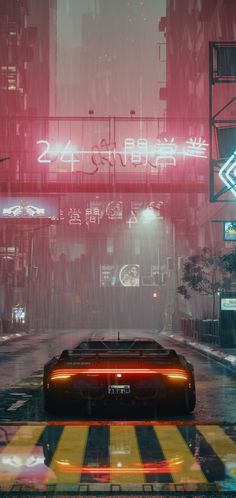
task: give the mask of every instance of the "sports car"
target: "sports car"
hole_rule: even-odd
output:
[[[43,383],[44,407],[46,411],[53,412],[71,404],[80,411],[97,404],[106,406],[110,404],[118,407],[124,403],[131,405],[140,405],[149,404],[161,411],[166,408],[185,413],[189,413],[194,410],[196,400],[195,391],[194,372],[192,364],[174,350],[164,348],[153,339],[140,338],[120,339],[118,334],[117,339],[111,338],[93,338],[81,341],[75,349],[63,350],[61,355],[53,358],[45,365]]]

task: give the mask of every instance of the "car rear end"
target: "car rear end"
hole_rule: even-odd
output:
[[[47,378],[44,387],[45,391],[46,409],[69,403],[76,407],[84,407],[94,405],[138,405],[151,404],[161,409],[168,404],[176,405],[185,403],[185,399],[194,389],[194,383],[193,372],[188,364],[181,360],[176,353],[165,350],[158,352],[137,351],[130,353],[126,351],[112,352],[96,352],[84,353],[75,351],[68,352],[68,358],[61,358],[58,362],[53,364],[47,374]]]

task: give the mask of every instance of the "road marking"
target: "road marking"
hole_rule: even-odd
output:
[[[43,382],[38,379],[31,378],[27,379],[24,379],[16,384],[16,387],[25,388],[35,389],[39,389],[43,384]]]
[[[206,483],[207,479],[199,467],[199,465],[196,461],[184,439],[176,426],[158,426],[154,428],[154,429],[157,436],[167,463],[171,468],[171,462],[173,455],[177,452],[182,456],[183,462],[183,466],[178,473],[172,473],[172,478],[175,483],[186,483],[190,482],[201,483]]]
[[[12,392],[10,393],[9,394],[9,395],[14,396],[19,396],[32,397],[32,394],[25,393],[23,392],[24,393],[20,392]]]
[[[84,462],[84,457],[88,435],[89,427],[81,426],[74,427],[72,426],[66,426],[64,429],[59,441],[51,462],[50,469],[55,473],[55,478],[52,478],[50,473],[45,480],[49,484],[57,483],[73,484],[79,483],[81,474],[80,470]]]
[[[22,453],[25,459],[31,454],[33,449],[37,443],[44,429],[45,425],[32,426],[23,426],[19,428],[19,429],[8,444],[0,453],[1,461],[8,460],[8,458],[17,460],[22,458]],[[14,484],[17,478],[22,472],[22,465],[16,466],[12,465],[6,467],[5,471],[0,471],[0,483]]]
[[[131,426],[110,426],[110,482],[119,484],[126,483],[145,483],[145,478],[142,469],[142,462],[135,432],[135,428]]]
[[[45,485],[56,484],[56,491],[62,490],[68,491],[79,484],[106,483],[125,485],[144,484],[148,479],[147,474],[156,474],[154,481],[161,483],[158,464],[164,465],[166,477],[165,484],[173,480],[174,484],[188,485],[206,485],[208,481],[200,466],[198,457],[195,458],[189,447],[177,426],[153,424],[153,433],[143,439],[137,437],[136,426],[123,424],[119,426],[111,424],[106,426],[107,432],[106,438],[98,425],[91,433],[91,426],[88,421],[87,425],[66,425],[59,428],[47,424],[13,427],[15,433],[12,436],[12,429],[6,425],[5,431],[9,435],[6,439],[6,445],[0,454],[1,469],[0,476],[0,485],[27,484],[27,474],[28,468],[26,462],[38,454],[40,466],[43,462],[48,450],[48,457],[39,479],[40,483]],[[210,456],[206,453],[206,464],[212,468],[212,477],[208,477],[210,482],[232,482],[232,477],[236,479],[236,445],[219,426],[207,426],[201,423],[197,428],[198,432],[202,434],[203,440],[211,446],[215,454]],[[150,438],[157,439],[161,449],[161,461],[157,455],[150,463],[147,455],[142,457],[141,449],[142,445],[149,445]],[[217,472],[216,462],[219,458],[226,467],[225,477],[221,478]],[[152,467],[154,471],[147,473],[147,464]],[[179,458],[172,457],[179,454]]]
[[[27,399],[23,400],[19,400],[12,404],[7,410],[8,411],[15,411],[22,406],[29,400]]]
[[[200,425],[196,427],[201,433],[205,439],[210,445],[214,451],[224,464],[228,472],[236,479],[236,445],[223,430],[223,429],[218,426],[211,426],[211,427]]]

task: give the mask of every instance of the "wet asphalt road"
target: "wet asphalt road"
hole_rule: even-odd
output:
[[[46,496],[57,496],[57,491],[64,496],[68,492],[73,496],[86,496],[90,492],[94,496],[100,496],[99,492],[107,492],[104,496],[112,496],[114,491],[123,497],[132,492],[132,496],[149,496],[152,490],[151,496],[161,496],[160,491],[173,493],[189,491],[193,494],[184,493],[184,497],[191,496],[205,497],[213,495],[222,498],[224,491],[231,492],[236,491],[235,442],[236,438],[235,429],[230,426],[204,425],[191,426],[158,424],[158,423],[125,423],[119,424],[109,423],[101,424],[41,424],[15,425],[0,427],[0,496],[6,497],[9,493],[19,491],[22,498],[39,491]]]
[[[82,338],[93,335],[106,335],[107,331],[54,331],[35,334],[26,338],[0,346],[0,421],[38,421],[55,419],[60,420],[62,415],[50,416],[45,413],[42,406],[42,369],[49,356],[60,353],[62,349],[76,345]],[[134,336],[142,335],[155,337],[164,347],[172,347],[186,356],[194,364],[197,394],[197,404],[193,414],[186,416],[164,416],[164,420],[185,421],[190,421],[194,423],[236,423],[236,373],[215,361],[183,345],[177,344],[163,335],[146,331],[127,331],[122,333]],[[118,412],[106,411],[106,416],[94,410],[90,413],[92,418],[106,418],[124,420],[163,420],[163,416],[145,409],[137,413],[137,410],[129,410],[125,409]],[[63,419],[68,420],[78,419],[79,415],[75,409],[74,413],[63,415]]]
[[[100,413],[94,408],[85,420],[77,411],[50,416],[44,412],[42,401],[42,367],[51,355],[60,353],[62,349],[75,346],[81,339],[91,335],[102,336],[104,331],[59,331],[43,332],[0,346],[0,495],[5,497],[17,489],[21,497],[36,495],[37,491],[55,496],[59,493],[82,496],[84,488],[95,496],[106,491],[112,497],[114,488],[128,495],[137,490],[137,496],[147,490],[159,496],[178,491],[180,498],[196,492],[198,497],[223,497],[225,492],[233,496],[236,491],[236,374],[228,368],[160,334],[148,331],[121,332],[121,339],[123,334],[153,336],[164,346],[175,349],[186,356],[194,365],[197,391],[197,404],[193,414],[186,416],[162,415],[145,407],[141,410],[115,409]]]

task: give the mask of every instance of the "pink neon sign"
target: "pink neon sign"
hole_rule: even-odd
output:
[[[207,151],[208,145],[203,137],[191,137],[187,139],[181,144],[177,143],[174,137],[171,138],[157,138],[153,143],[144,138],[135,139],[131,138],[125,138],[123,148],[117,148],[115,143],[109,143],[103,138],[98,146],[93,146],[91,150],[80,148],[75,145],[69,140],[64,144],[54,143],[44,139],[37,141],[37,145],[43,146],[41,152],[37,159],[37,163],[42,163],[51,164],[56,161],[69,165],[72,172],[77,170],[78,166],[86,156],[89,156],[94,167],[90,174],[96,173],[101,165],[115,166],[118,161],[122,167],[126,167],[128,163],[134,166],[149,166],[156,169],[164,166],[176,166],[177,158],[182,156],[182,159],[189,157],[202,159],[207,158]]]

